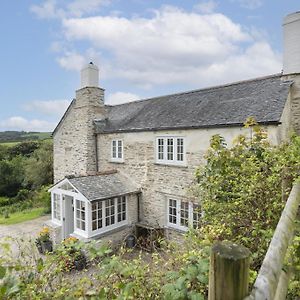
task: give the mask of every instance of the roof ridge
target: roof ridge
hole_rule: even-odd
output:
[[[146,98],[128,102],[120,104],[114,105],[107,105],[105,106],[112,107],[116,107],[120,106],[133,104],[152,100],[164,98],[172,96],[183,95],[190,94],[202,91],[210,90],[214,90],[222,88],[236,85],[245,83],[250,82],[268,79],[282,76],[282,73],[275,73],[275,74],[258,77],[255,78],[242,80],[225,84],[218,85],[197,89],[196,89],[184,92],[180,92],[176,93],[163,95],[150,98]]]

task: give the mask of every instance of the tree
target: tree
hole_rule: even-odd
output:
[[[22,157],[16,157],[11,160],[4,160],[0,161],[0,196],[12,197],[16,196],[19,190],[22,186],[22,184],[24,180],[24,161]]]
[[[266,139],[266,135],[258,125],[252,122],[248,122],[246,127],[250,127],[251,136],[249,140],[244,136],[239,136],[233,148],[227,148],[223,138],[217,134],[211,138],[211,146],[206,156],[207,164],[198,170],[197,176],[199,184],[198,190],[204,215],[202,230],[202,237],[211,241],[218,240],[229,240],[243,245],[250,249],[253,254],[252,269],[258,270],[282,211],[285,204],[282,199],[282,182],[284,178],[296,179],[299,175],[300,165],[300,136],[293,136],[290,142],[277,146],[270,145]]]
[[[25,141],[27,142],[22,142],[15,145],[10,148],[9,149],[9,153],[11,157],[18,156],[16,155],[21,155],[26,157],[30,157],[30,156],[35,150],[39,148],[40,144],[38,142],[32,141]]]
[[[30,158],[27,160],[25,168],[25,184],[30,186],[33,189],[35,189],[53,182],[53,154],[52,143],[47,142],[43,142],[39,148],[34,151]]]

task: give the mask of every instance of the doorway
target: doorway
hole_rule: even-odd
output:
[[[67,238],[71,235],[70,234],[74,232],[74,197],[67,195],[62,194],[63,208],[63,220],[62,233],[63,239]]]

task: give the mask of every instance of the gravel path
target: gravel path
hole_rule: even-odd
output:
[[[17,224],[11,225],[0,225],[0,238],[11,237],[16,238],[21,237],[25,237],[34,238],[38,233],[41,229],[45,221],[49,220],[51,215],[47,215],[42,217],[32,220]]]
[[[19,254],[19,248],[18,244],[22,244],[25,248],[31,247],[32,251],[36,251],[37,250],[32,248],[34,244],[29,242],[30,240],[34,240],[37,236],[39,232],[42,229],[44,222],[50,219],[50,214],[42,217],[32,220],[12,225],[0,225],[0,257],[2,253],[3,255],[1,244],[1,242],[7,243],[8,241],[11,245],[12,256],[15,256]],[[9,240],[6,238],[13,238],[12,240],[10,239]],[[16,239],[20,241],[18,243]]]

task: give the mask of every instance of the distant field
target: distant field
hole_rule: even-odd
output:
[[[0,146],[1,145],[5,146],[10,147],[14,146],[20,142],[0,142]]]
[[[38,137],[38,139],[43,140],[52,138],[51,137],[51,132],[40,132],[32,133],[34,132],[30,132],[24,135],[21,136],[23,137],[34,136]]]
[[[9,147],[13,146],[20,142],[28,141],[47,140],[52,141],[51,132],[27,132],[21,131],[23,132],[13,131],[6,131],[4,132],[0,132],[0,144]]]

